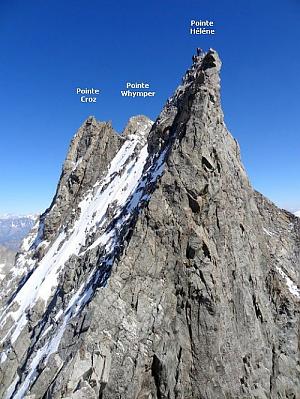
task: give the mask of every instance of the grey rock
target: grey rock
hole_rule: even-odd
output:
[[[4,246],[0,245],[0,280],[2,280],[6,275],[9,271],[12,266],[13,266],[16,253],[16,252]]]

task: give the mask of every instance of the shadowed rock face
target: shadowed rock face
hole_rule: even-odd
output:
[[[215,51],[210,51],[197,59],[154,123],[141,116],[131,120],[122,137],[111,134],[111,126],[88,119],[72,142],[54,201],[41,220],[39,227],[25,243],[15,267],[16,271],[4,296],[1,320],[4,339],[1,368],[2,374],[1,396],[9,398],[22,398],[27,394],[34,398],[168,399],[239,399],[300,398],[299,351],[299,218],[278,208],[251,187],[240,160],[238,144],[226,129],[220,103],[219,58]],[[71,177],[83,158],[79,183]],[[38,284],[41,289],[26,292],[26,286]],[[55,207],[60,210],[54,218]]]

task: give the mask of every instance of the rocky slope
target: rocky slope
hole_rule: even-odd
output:
[[[13,266],[15,257],[15,252],[1,245],[0,246],[0,281],[5,278],[6,274],[9,273],[10,268]]]
[[[278,208],[251,187],[240,160],[238,145],[226,129],[220,103],[219,56],[212,50],[196,59],[173,96],[169,100],[154,124],[145,117],[133,117],[122,136],[116,135],[110,125],[89,118],[73,138],[53,203],[24,242],[12,273],[3,280],[1,319],[1,397],[8,398],[196,399],[237,399],[300,398],[299,337],[299,298],[300,219]]]

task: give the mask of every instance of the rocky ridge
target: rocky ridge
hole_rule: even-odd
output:
[[[12,274],[4,280],[0,321],[2,339],[0,395],[6,398],[23,398],[198,399],[238,399],[300,398],[299,353],[299,291],[300,219],[278,208],[252,188],[240,160],[239,146],[226,129],[220,102],[220,61],[216,52],[211,50],[197,58],[154,123],[142,116],[131,119],[122,136],[116,135],[109,124],[88,118],[72,141],[53,203],[24,242]]]

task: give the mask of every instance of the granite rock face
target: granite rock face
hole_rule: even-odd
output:
[[[216,52],[211,50],[197,58],[154,123],[141,116],[131,119],[123,135],[117,136],[109,125],[88,119],[72,142],[53,203],[24,243],[2,299],[1,397],[12,398],[188,399],[296,399],[300,397],[299,326],[300,219],[274,205],[251,187],[241,162],[238,144],[226,129],[220,102],[220,61]]]

